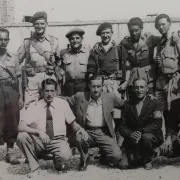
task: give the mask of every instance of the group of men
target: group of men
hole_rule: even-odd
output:
[[[83,38],[85,31],[79,28],[72,29],[66,35],[70,43],[66,49],[60,50],[57,38],[46,34],[47,22],[47,14],[43,12],[36,12],[31,20],[35,30],[30,37],[24,40],[16,55],[9,53],[6,48],[9,41],[9,30],[0,28],[0,113],[0,144],[7,143],[7,152],[6,159],[8,163],[16,164],[20,163],[13,151],[15,141],[25,157],[31,168],[31,174],[37,174],[39,170],[38,160],[46,155],[52,159],[57,170],[63,170],[66,163],[72,155],[70,146],[76,146],[80,153],[79,171],[86,170],[90,157],[87,150],[92,147],[98,147],[100,151],[100,163],[123,169],[140,165],[144,165],[145,169],[152,169],[152,159],[159,154],[170,156],[176,156],[180,154],[180,123],[178,107],[180,103],[179,96],[180,89],[179,85],[180,33],[171,31],[171,21],[168,15],[164,14],[158,15],[155,20],[155,26],[162,36],[158,37],[148,33],[143,33],[143,21],[136,16],[127,23],[130,36],[125,38],[118,44],[112,39],[113,31],[112,25],[107,22],[101,24],[95,34],[101,38],[101,42],[97,42],[92,48],[83,45]],[[165,121],[166,134],[164,139],[162,129],[163,116]],[[122,145],[117,142],[123,137],[124,139]]]

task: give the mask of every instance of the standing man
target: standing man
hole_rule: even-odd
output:
[[[76,118],[77,123],[81,125],[82,128],[76,133],[76,141],[77,147],[80,152],[81,156],[79,168],[80,171],[86,170],[88,163],[89,157],[88,152],[88,148],[93,147],[99,147],[101,154],[101,159],[100,157],[101,162],[114,166],[118,166],[119,168],[119,163],[121,159],[121,151],[115,139],[115,135],[113,127],[113,119],[111,113],[114,108],[122,109],[124,101],[120,99],[114,94],[102,92],[103,88],[104,78],[99,75],[94,75],[90,77],[88,85],[90,92],[80,92],[69,98],[67,98],[68,102],[73,106],[75,110]]]
[[[179,71],[180,48],[180,35],[179,31],[177,32],[172,32],[170,26],[171,28],[171,21],[169,16],[165,14],[161,14],[156,17],[155,21],[155,25],[156,29],[160,32],[162,36],[160,41],[157,47],[157,52],[155,61],[157,62],[159,70],[159,76],[156,83],[156,96],[162,108],[163,114],[166,122],[169,117],[171,120],[171,114],[168,112],[170,109],[172,99],[176,99],[178,97],[174,97],[177,93],[177,83],[180,76]]]
[[[132,83],[135,79],[139,78],[143,78],[147,81],[149,89],[149,93],[153,93],[154,91],[155,82],[157,75],[157,66],[153,59],[154,53],[154,49],[157,44],[158,37],[153,36],[147,33],[144,34],[142,33],[143,29],[143,24],[142,20],[138,17],[133,17],[135,18],[130,19],[127,25],[128,25],[128,29],[130,34],[130,37],[126,37],[122,40],[120,44],[124,46],[124,47],[127,51],[128,55],[128,59],[131,65],[131,74],[129,83],[128,94],[131,97],[129,98],[133,97],[132,92]]]
[[[56,60],[58,61],[59,55],[59,44],[58,39],[54,37],[47,34],[46,31],[48,25],[46,12],[37,12],[32,16],[31,21],[35,30],[31,37],[27,38],[25,38],[23,43],[21,47],[19,48],[18,53],[19,62],[22,63],[25,59],[24,66],[24,71],[26,71],[26,64],[29,64],[29,62],[34,61],[36,65],[36,73],[38,73],[40,77],[41,75],[43,81],[43,76],[45,71],[47,62],[52,64],[53,66],[54,65]],[[27,82],[26,81],[23,86],[24,86],[24,90],[27,86]],[[23,74],[26,75],[26,73]],[[28,78],[23,78],[26,79]]]
[[[136,165],[142,162],[146,170],[152,169],[152,165],[151,163],[154,153],[154,149],[160,145],[163,141],[163,137],[161,128],[162,124],[162,115],[159,109],[160,109],[155,99],[153,100],[147,95],[148,87],[146,80],[142,79],[136,79],[133,83],[133,87],[135,98],[125,103],[122,120],[120,126],[120,133],[124,138],[123,147],[125,148],[125,152],[122,160],[124,168],[128,168],[132,165]]]
[[[9,38],[9,31],[6,29],[2,29],[1,27],[0,32],[0,145],[3,145],[5,141],[7,144],[7,150],[6,161],[9,163],[15,164],[19,164],[20,163],[13,152],[13,147],[17,137],[18,132],[19,116],[19,109],[23,108],[22,89],[21,83],[22,81],[21,76],[21,72],[18,59],[16,58],[18,57],[13,54],[8,52],[7,47],[8,44],[10,39]]]
[[[27,110],[21,118],[19,126],[19,134],[17,140],[17,144],[27,159],[29,163],[31,170],[30,176],[35,178],[37,176],[39,169],[38,159],[38,155],[44,154],[45,153],[49,153],[53,155],[53,159],[55,167],[59,171],[64,169],[65,164],[64,163],[69,160],[71,156],[71,152],[68,142],[67,144],[66,131],[66,123],[70,124],[75,132],[79,130],[80,126],[75,122],[75,118],[67,102],[66,101],[56,97],[55,96],[57,88],[57,82],[52,79],[47,79],[42,82],[43,98],[36,104],[31,104]]]
[[[70,30],[66,35],[70,43],[67,48],[62,50],[61,53],[62,62],[63,62],[62,66],[65,72],[66,79],[65,82],[63,90],[65,96],[71,96],[78,92],[81,92],[86,91],[87,86],[86,85],[86,81],[85,77],[87,69],[88,60],[89,56],[90,48],[91,47],[82,45],[83,37],[84,33],[85,34],[84,30],[83,30],[79,28],[75,28],[75,29]]]

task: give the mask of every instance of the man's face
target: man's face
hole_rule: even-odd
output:
[[[6,49],[7,46],[9,42],[9,37],[7,32],[0,32],[0,49]]]
[[[141,36],[142,29],[138,26],[136,25],[132,25],[130,26],[129,27],[129,31],[132,41],[138,42]]]
[[[90,92],[92,97],[96,99],[101,96],[102,91],[103,87],[102,80],[101,79],[99,80],[91,80],[91,83],[89,85]]]
[[[103,30],[100,34],[101,40],[102,40],[102,44],[107,45],[111,40],[113,33],[112,29],[107,29]]]
[[[146,82],[143,80],[139,80],[135,82],[134,85],[134,90],[135,94],[138,99],[143,99],[144,98],[146,94],[148,89],[147,86]]]
[[[47,65],[46,68],[46,74],[50,76],[54,74],[54,66]]]
[[[166,35],[168,32],[170,28],[171,23],[166,20],[168,19],[165,18],[160,19],[157,23],[157,26],[156,26],[158,30],[162,35]]]
[[[34,23],[34,27],[37,34],[40,35],[44,34],[47,26],[47,23],[45,19],[40,19],[36,20],[36,22]]]
[[[83,37],[82,37],[77,33],[72,34],[69,38],[70,46],[75,49],[78,49],[82,44]]]
[[[44,92],[43,90],[44,99],[46,103],[51,103],[52,102],[56,92],[55,87],[55,85],[45,85]]]

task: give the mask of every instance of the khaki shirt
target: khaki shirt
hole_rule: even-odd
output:
[[[10,72],[15,76],[13,77],[17,77],[21,76],[21,68],[20,70],[19,62],[17,56],[9,52],[5,52],[7,53],[5,55],[1,57],[0,62],[3,65],[7,68],[8,68]],[[0,80],[11,79],[11,77],[8,72],[6,72],[0,65]]]
[[[68,79],[84,79],[86,74],[87,70],[88,59],[90,54],[90,47],[88,46],[82,46],[82,48],[76,53],[72,52],[71,48],[63,49],[60,54],[61,54],[62,61],[63,63],[63,67],[65,71],[66,77]]]
[[[59,44],[58,39],[52,36],[48,35],[46,35],[44,39],[41,41],[37,40],[35,33],[34,33],[31,38],[26,38],[23,43],[19,49],[17,54],[18,56],[19,62],[22,63],[26,57],[28,52],[29,51],[30,56],[30,60],[36,62],[36,67],[44,67],[47,63],[46,59],[44,58],[46,57],[49,59],[51,55],[52,51],[57,54],[58,57],[60,52],[59,49]],[[55,59],[54,56],[53,56],[52,60],[54,63]],[[28,49],[29,47],[29,50]]]

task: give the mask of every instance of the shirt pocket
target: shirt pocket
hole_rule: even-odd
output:
[[[63,64],[64,62],[66,71],[73,71],[74,70],[73,67],[73,59],[70,57],[65,56],[64,59]]]
[[[79,59],[80,71],[80,72],[85,73],[86,73],[87,69],[87,62],[88,64],[87,60],[81,59],[80,61]]]

